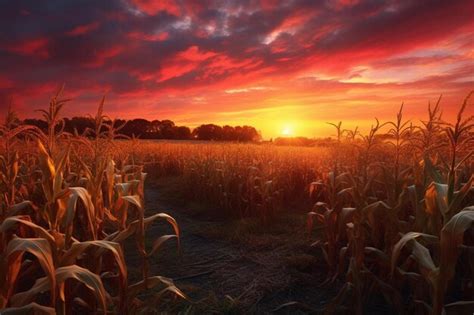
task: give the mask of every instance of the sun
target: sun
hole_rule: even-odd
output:
[[[291,136],[293,135],[293,131],[291,127],[287,126],[286,126],[281,130],[281,134],[284,136],[289,137],[287,136]]]

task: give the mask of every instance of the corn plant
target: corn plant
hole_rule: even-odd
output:
[[[147,260],[156,253],[165,241],[175,238],[179,240],[179,231],[176,220],[161,212],[145,218],[144,211],[144,183],[146,176],[139,167],[126,167],[117,171],[110,150],[115,136],[115,131],[103,113],[104,98],[100,103],[94,131],[84,136],[64,134],[60,112],[67,100],[60,99],[61,90],[52,98],[48,111],[42,111],[48,123],[47,134],[34,127],[16,125],[12,111],[7,116],[7,121],[1,129],[3,144],[2,166],[0,170],[2,190],[0,225],[0,312],[5,314],[31,311],[63,314],[80,311],[104,313],[112,312],[126,314],[135,309],[140,291],[161,286],[158,296],[169,291],[183,297],[183,293],[168,278],[148,275]],[[129,284],[122,243],[131,236],[136,236],[138,249],[144,259],[143,279],[135,284]],[[173,227],[176,234],[160,236],[154,242],[151,251],[145,248],[145,229],[158,219],[168,221]],[[26,168],[18,151],[21,142],[31,143],[33,137],[37,149],[25,156],[31,158],[32,165]],[[92,150],[92,161],[88,160],[79,154],[80,150]],[[32,196],[32,200],[21,200],[24,195]],[[17,187],[21,188],[21,193],[17,193]],[[33,180],[27,181],[29,175]]]
[[[337,177],[332,172],[327,180],[319,180],[310,184],[310,193],[317,196],[317,202],[308,216],[308,225],[312,229],[315,217],[323,230],[322,237],[314,243],[321,247],[333,279],[346,272],[346,283],[327,307],[329,313],[334,312],[337,305],[351,300],[356,313],[363,314],[363,302],[369,297],[368,293],[375,288],[400,312],[409,311],[420,311],[436,314],[449,310],[469,309],[473,307],[472,301],[444,302],[453,277],[461,277],[465,292],[473,282],[462,277],[473,273],[472,264],[463,267],[462,271],[456,269],[461,254],[472,261],[472,240],[463,236],[472,229],[472,188],[474,178],[468,162],[472,156],[472,116],[464,118],[471,92],[462,104],[454,124],[444,122],[441,117],[440,98],[434,107],[428,106],[428,119],[418,127],[408,121],[404,121],[401,106],[395,121],[381,124],[378,120],[358,145],[362,164],[354,171],[349,168]],[[400,288],[407,282],[412,284],[413,296],[408,309],[401,306]],[[386,125],[391,126],[387,133],[389,141],[382,141],[376,136]],[[346,141],[353,144],[355,136],[349,136]],[[389,159],[384,159],[383,155],[388,155]]]

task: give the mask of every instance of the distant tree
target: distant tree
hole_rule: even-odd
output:
[[[236,132],[234,127],[228,125],[224,125],[222,129],[222,140],[229,141],[236,140]]]
[[[241,130],[241,134],[239,138],[239,141],[243,141],[247,142],[252,141],[256,141],[261,140],[261,136],[260,135],[254,127],[248,126],[243,126]]]
[[[186,140],[193,139],[202,140],[231,141],[248,142],[261,140],[261,136],[255,128],[250,126],[232,126],[226,125],[222,127],[214,124],[204,124],[191,131],[189,127],[183,126],[177,126],[172,120],[156,120],[150,121],[139,118],[131,120],[116,119],[107,123],[113,124],[115,128],[121,128],[116,133],[124,136],[131,137],[134,135],[143,139],[167,139]],[[64,118],[64,131],[72,133],[91,135],[85,132],[94,128],[94,120],[90,117],[73,117],[72,119]],[[40,119],[25,119],[23,123],[35,126],[43,130],[47,130],[47,123]],[[63,128],[60,124],[57,128]]]
[[[150,136],[147,132],[150,126],[150,122],[148,120],[142,119],[132,119],[134,120],[129,120],[122,129],[122,133],[125,135],[130,136],[134,135],[141,138],[145,139],[150,138]]]
[[[157,120],[152,120],[154,121],[151,121],[147,130],[147,136],[154,139],[162,138],[160,127],[161,121]]]
[[[248,126],[239,126],[233,127],[226,125],[222,127],[212,124],[206,124],[198,127],[193,130],[193,138],[200,140],[214,140],[231,141],[248,142],[253,141],[257,141],[261,139],[260,135],[254,127]]]
[[[84,133],[88,128],[93,130],[94,126],[94,122],[92,118],[86,117],[74,117],[71,119],[65,119],[65,131],[70,133],[74,133],[77,131],[78,134],[84,134]]]
[[[160,133],[162,138],[167,139],[173,139],[175,138],[174,131],[175,125],[173,121],[169,120],[162,120],[159,125],[159,127]]]
[[[221,140],[222,138],[222,127],[212,124],[205,124],[198,127],[193,130],[193,136],[195,139],[202,140]]]
[[[46,121],[39,119],[25,119],[24,121],[23,119],[23,124],[35,126],[44,131],[46,131],[48,127],[48,125]]]
[[[173,127],[174,129],[174,139],[181,140],[188,140],[192,138],[191,132],[190,128],[189,128],[185,126],[180,126],[178,127]]]

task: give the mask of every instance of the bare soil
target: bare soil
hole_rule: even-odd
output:
[[[211,221],[183,206],[184,202],[172,202],[159,191],[168,192],[168,186],[154,183],[148,186],[146,193],[147,216],[159,212],[168,213],[176,219],[181,229],[181,250],[177,251],[177,241],[169,241],[150,261],[150,274],[172,278],[177,286],[188,296],[187,300],[155,298],[156,292],[150,290],[139,298],[144,299],[143,314],[155,314],[165,311],[170,314],[320,314],[324,305],[337,295],[342,283],[334,283],[328,286],[319,286],[326,279],[326,270],[325,263],[317,250],[310,247],[310,242],[304,230],[304,216],[300,215],[284,218],[271,227],[264,227],[257,221],[248,220],[230,221]],[[141,261],[133,246],[126,245],[125,254],[131,278],[139,281],[141,274]],[[159,223],[152,226],[147,230],[147,239],[151,243],[156,237],[173,232],[167,224]],[[373,314],[386,313],[386,307],[378,307],[377,301],[368,311]],[[348,309],[340,313],[352,313]]]

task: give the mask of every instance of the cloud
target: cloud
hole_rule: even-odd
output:
[[[225,93],[229,94],[242,93],[246,93],[254,91],[261,91],[270,90],[274,90],[275,88],[270,87],[256,86],[254,87],[243,88],[237,89],[229,89],[225,90]]]
[[[50,1],[21,0],[4,3],[0,15],[0,86],[4,97],[15,97],[17,103],[24,108],[33,108],[38,100],[47,98],[58,84],[66,81],[67,91],[86,104],[107,89],[116,104],[117,112],[135,101],[158,111],[166,106],[163,100],[171,94],[178,95],[173,101],[178,110],[174,114],[181,116],[194,110],[192,106],[219,106],[211,101],[219,97],[234,97],[232,102],[221,101],[231,113],[265,101],[256,88],[272,86],[263,93],[277,103],[278,96],[291,95],[296,99],[317,93],[341,93],[357,97],[379,96],[381,86],[391,84],[394,91],[402,92],[422,86],[428,96],[437,91],[449,90],[450,95],[465,95],[473,76],[458,69],[472,67],[472,35],[474,2],[466,0],[454,1],[316,1],[296,0],[283,3],[271,0],[251,1],[152,1],[148,0],[72,1]],[[365,89],[366,93],[355,95],[351,91]],[[81,108],[92,108],[92,103]],[[400,75],[409,72],[410,77]]]
[[[150,0],[133,0],[132,3],[136,6],[138,10],[142,11],[149,15],[153,15],[161,11],[165,11],[171,14],[176,15],[180,15],[180,9],[176,2],[172,0],[162,0],[158,1]]]
[[[97,22],[93,22],[91,23],[74,27],[71,31],[69,31],[65,34],[72,36],[74,36],[83,35],[95,30],[96,29],[99,27],[99,23]]]

